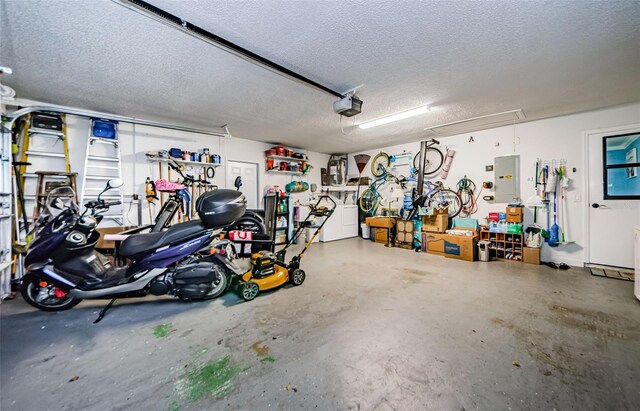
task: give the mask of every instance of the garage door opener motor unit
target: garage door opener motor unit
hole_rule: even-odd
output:
[[[347,117],[351,117],[361,113],[362,106],[363,102],[355,96],[347,96],[333,103],[333,107],[335,112],[340,115]]]

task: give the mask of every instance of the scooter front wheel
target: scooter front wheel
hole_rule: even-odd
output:
[[[25,301],[30,305],[44,311],[61,311],[70,309],[82,301],[71,296],[68,290],[60,288],[42,279],[32,276],[30,276],[23,281],[21,288],[21,293]]]

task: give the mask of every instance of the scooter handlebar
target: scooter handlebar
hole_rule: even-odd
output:
[[[122,204],[120,201],[115,201],[109,202],[102,200],[98,200],[94,201],[90,201],[86,203],[85,202],[85,207],[88,208],[94,209],[109,208],[109,207]]]

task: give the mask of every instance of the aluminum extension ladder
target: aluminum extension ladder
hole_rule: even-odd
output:
[[[37,215],[39,211],[40,200],[36,181],[39,177],[35,170],[50,170],[53,174],[59,173],[70,173],[70,168],[66,121],[65,115],[44,113],[37,112],[32,114],[25,120],[21,148],[21,160],[20,173],[21,177],[20,182],[24,194],[25,204],[25,210],[22,210],[18,202],[18,218],[24,213],[31,216]],[[54,122],[58,120],[61,124],[60,129],[38,127],[34,120],[37,116],[46,117]],[[65,180],[67,176],[61,175],[50,177]],[[52,144],[46,140],[56,139]],[[57,144],[62,141],[61,147]],[[23,231],[23,227],[18,232]]]
[[[96,200],[98,196],[104,189],[108,180],[122,178],[121,156],[119,144],[117,124],[114,124],[115,130],[115,134],[114,138],[97,137],[93,134],[95,119],[91,119],[91,123],[87,145],[82,183],[81,208],[87,201]],[[111,220],[120,225],[124,224],[125,216],[124,195],[122,186],[116,188],[112,188],[101,195],[101,199],[109,201],[120,201],[120,206],[111,206],[107,213],[103,214],[104,218],[103,221]]]

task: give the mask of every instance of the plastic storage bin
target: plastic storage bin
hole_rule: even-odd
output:
[[[361,223],[360,227],[361,227],[362,238],[365,239],[369,239],[370,237],[370,230],[366,223]]]

